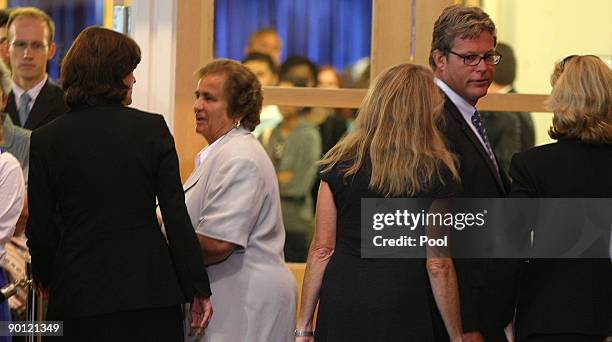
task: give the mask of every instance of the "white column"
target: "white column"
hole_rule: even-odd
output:
[[[162,114],[172,132],[174,125],[175,92],[176,18],[176,0],[132,0],[132,19],[131,34],[142,50],[142,59],[135,72],[136,82],[133,92],[133,107],[146,111]]]

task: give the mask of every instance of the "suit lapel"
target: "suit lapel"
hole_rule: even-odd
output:
[[[506,188],[501,178],[500,172],[499,170],[490,158],[488,153],[482,145],[479,139],[475,134],[471,128],[466,122],[463,116],[452,102],[448,97],[445,102],[445,106],[454,119],[458,122],[463,132],[471,142],[478,151],[480,155],[485,161],[490,171],[496,179],[498,186],[505,195],[506,192]]]
[[[20,122],[18,113],[16,105],[13,91],[11,91],[8,97],[8,100],[7,105],[5,110],[10,116],[12,120],[15,125],[22,126]]]
[[[52,105],[49,103],[51,99],[49,79],[47,79],[35,101],[26,121],[24,128],[32,129],[33,127],[37,127],[51,112]]]
[[[207,169],[207,163],[215,158],[213,157],[216,156],[224,145],[229,143],[233,138],[240,135],[251,134],[244,129],[240,128],[230,130],[224,138],[215,146],[215,150],[210,153],[202,162],[192,173],[188,178],[183,187],[184,193],[190,189],[195,186],[205,173],[204,170]]]

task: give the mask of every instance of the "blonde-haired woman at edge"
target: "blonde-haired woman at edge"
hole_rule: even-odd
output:
[[[437,305],[451,340],[461,340],[461,329],[456,278],[452,259],[446,258],[410,259],[361,259],[360,254],[361,198],[374,197],[384,198],[403,197],[446,198],[458,190],[458,175],[452,154],[447,150],[440,132],[442,97],[434,83],[432,72],[421,66],[402,64],[386,70],[379,76],[361,104],[355,130],[328,152],[322,161],[321,183],[318,198],[315,234],[310,248],[302,294],[301,308],[295,331],[296,341],[390,341],[432,341],[443,333],[435,330],[442,325],[433,306]],[[319,305],[316,332],[312,333],[313,315],[318,301]]]
[[[536,147],[514,155],[510,165],[510,175],[513,180],[510,197],[526,198],[612,198],[612,178],[609,173],[612,168],[612,70],[599,57],[571,55],[556,64],[551,80],[552,90],[547,106],[554,114],[549,134],[556,142]],[[581,342],[602,341],[609,335],[612,322],[612,266],[610,258],[590,259],[541,259],[535,258],[524,264],[515,320],[516,340],[528,342]],[[550,242],[560,231],[554,227],[544,227],[536,225],[529,228],[533,230],[533,247]],[[556,219],[568,219],[567,213],[557,212]],[[590,204],[592,210],[607,212],[609,208],[596,209],[595,204]],[[579,235],[581,230],[577,226],[575,231],[565,233]],[[606,250],[610,245],[599,245]]]

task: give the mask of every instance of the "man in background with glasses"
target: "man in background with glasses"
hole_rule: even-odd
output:
[[[10,63],[8,55],[8,40],[7,33],[8,35],[7,28],[8,21],[10,14],[10,9],[9,8],[5,9],[1,9],[0,12],[0,57],[4,62],[7,67],[10,66]]]
[[[502,57],[496,50],[496,28],[489,16],[479,8],[456,5],[445,8],[434,25],[432,43],[429,61],[435,76],[435,81],[445,95],[444,112],[445,123],[444,130],[449,146],[459,159],[459,170],[463,191],[461,197],[482,198],[494,198],[507,196],[510,184],[507,175],[500,169],[478,112],[475,107],[479,99],[486,95],[493,78],[495,65],[499,63]],[[508,260],[476,259],[455,259],[460,296],[461,319],[464,333],[462,341],[507,341],[505,329],[513,319],[516,284],[516,262]],[[453,257],[461,257],[460,251],[478,247],[483,234],[478,231],[462,232],[453,237]],[[444,332],[443,327],[438,327],[437,332]],[[439,320],[433,324],[441,324]]]
[[[66,112],[67,108],[64,103],[63,92],[57,84],[50,80],[46,72],[47,62],[55,55],[56,47],[53,41],[54,33],[54,24],[49,16],[41,10],[31,7],[15,8],[11,13],[8,22],[8,45],[1,46],[4,54],[8,53],[12,72],[13,90],[9,96],[8,103],[6,109],[15,124],[25,128],[33,130],[51,121]]]

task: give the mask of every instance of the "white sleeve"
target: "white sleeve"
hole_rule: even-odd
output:
[[[199,217],[199,223],[196,229],[196,233],[216,239],[232,243],[245,248],[250,235],[258,219],[265,197],[260,190],[263,186],[263,176],[254,161],[248,158],[236,157],[224,161],[214,170],[211,176],[211,185],[206,196],[207,200],[203,205]]]

